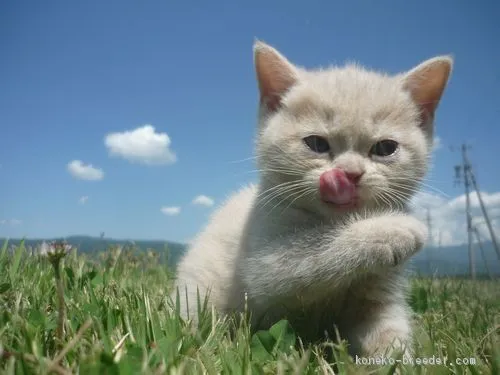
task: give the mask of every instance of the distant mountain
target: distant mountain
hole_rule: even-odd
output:
[[[469,254],[467,245],[459,245],[439,248],[433,247],[427,247],[413,257],[410,262],[410,269],[415,272],[425,275],[435,274],[440,275],[469,275]],[[491,242],[487,242],[482,244],[486,262],[486,266],[481,251],[477,244],[473,245],[474,261],[477,275],[487,275],[488,271],[497,277],[500,277],[500,260],[495,251],[493,244]]]
[[[35,239],[25,239],[25,246],[34,248],[44,241],[48,242],[63,239],[77,248],[79,252],[89,254],[95,254],[99,252],[104,251],[113,245],[133,245],[139,249],[145,251],[149,249],[153,250],[159,253],[161,262],[168,261],[168,264],[173,267],[179,262],[180,258],[185,251],[186,245],[184,244],[169,241],[153,240],[125,240],[87,236],[70,236],[65,238]],[[22,239],[9,239],[9,245],[18,245]],[[4,244],[5,238],[0,238],[0,244]]]
[[[440,248],[427,247],[413,257],[409,263],[409,270],[413,273],[424,275],[455,276],[469,275],[469,258],[467,245],[460,245]],[[118,245],[133,244],[140,250],[152,249],[158,252],[162,262],[167,261],[171,267],[175,267],[186,250],[187,245],[175,242],[155,240],[124,240],[85,236],[72,236],[64,238],[67,242],[77,247],[79,252],[93,254],[105,250],[111,245]],[[492,243],[484,243],[483,247],[488,268],[491,274],[500,277],[500,261],[496,254]],[[479,248],[475,244],[474,249],[477,276],[487,275],[487,270]],[[28,247],[34,247],[44,241],[58,240],[62,238],[52,239],[26,239],[24,244]],[[16,246],[20,243],[21,239],[10,239],[9,243]],[[0,245],[5,239],[0,238]]]

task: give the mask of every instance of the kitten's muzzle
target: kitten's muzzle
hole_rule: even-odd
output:
[[[328,203],[332,203],[338,206],[355,206],[358,200],[357,185],[362,176],[362,173],[349,172],[339,168],[335,168],[321,174],[319,184],[319,189],[322,200]]]

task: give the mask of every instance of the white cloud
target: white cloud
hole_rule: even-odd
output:
[[[89,197],[87,196],[83,196],[81,197],[80,197],[78,201],[79,203],[79,204],[83,205],[86,204],[87,200],[88,202]]]
[[[161,208],[161,212],[166,215],[169,216],[174,216],[179,214],[181,210],[181,208],[179,207],[166,207],[166,206]]]
[[[158,133],[152,125],[145,125],[135,129],[122,132],[110,133],[105,136],[104,142],[110,155],[123,158],[129,161],[147,165],[161,165],[176,163],[177,158],[175,154],[170,148],[171,141],[167,133]]]
[[[488,206],[495,207],[495,208],[500,206],[500,192],[491,194],[485,193],[481,193],[481,195],[484,205],[488,207]],[[465,194],[450,201],[450,206],[465,209],[466,203],[466,198]],[[471,208],[479,208],[480,206],[479,198],[478,197],[476,192],[469,194]]]
[[[102,169],[95,167],[90,164],[85,164],[79,160],[74,160],[67,164],[67,168],[70,174],[74,177],[79,179],[93,181],[102,180],[104,176],[104,173]]]
[[[466,214],[465,210],[466,204],[466,198],[465,194],[457,197],[448,199],[440,195],[427,192],[422,192],[417,194],[413,201],[415,215],[423,220],[427,220],[427,209],[429,209],[432,224],[431,233],[432,237],[430,240],[431,245],[437,246],[440,242],[442,246],[457,245],[467,243],[467,233]],[[481,192],[481,196],[495,232],[498,240],[500,235],[500,192],[493,193]],[[492,240],[481,211],[478,197],[476,191],[469,194],[471,206],[471,212],[473,225],[476,226],[483,240]]]
[[[0,225],[11,225],[13,226],[22,224],[22,221],[17,219],[4,219],[0,220]]]
[[[436,151],[442,147],[441,138],[439,136],[435,136],[433,142],[433,150]]]
[[[211,198],[205,195],[199,195],[193,199],[192,204],[204,206],[209,207],[214,205],[214,200]]]

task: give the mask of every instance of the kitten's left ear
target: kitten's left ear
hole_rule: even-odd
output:
[[[453,58],[450,56],[439,56],[425,61],[404,75],[404,86],[410,93],[416,104],[420,107],[421,113],[421,123],[423,127],[429,126],[432,122],[437,108],[447,84],[453,65]]]
[[[285,57],[274,48],[260,41],[255,41],[253,49],[254,51],[254,62],[260,94],[260,104],[265,106],[267,110],[274,111],[279,108],[283,95],[296,83],[298,74],[298,69]]]

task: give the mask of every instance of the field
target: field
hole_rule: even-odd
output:
[[[53,257],[27,254],[22,244],[9,251],[6,243],[0,251],[0,373],[11,374],[99,374],[328,374],[400,373],[413,374],[500,374],[500,281],[482,280],[413,278],[409,299],[414,312],[416,357],[434,364],[361,364],[347,355],[345,342],[329,342],[313,347],[304,347],[285,321],[281,321],[270,330],[252,335],[247,324],[236,325],[232,319],[220,319],[211,311],[204,312],[198,329],[194,329],[180,319],[167,298],[172,273],[158,261],[158,255],[153,252],[136,252],[112,248],[97,259],[91,259],[73,250],[58,261]],[[325,354],[333,350],[333,357]],[[445,360],[446,364],[435,364]]]

